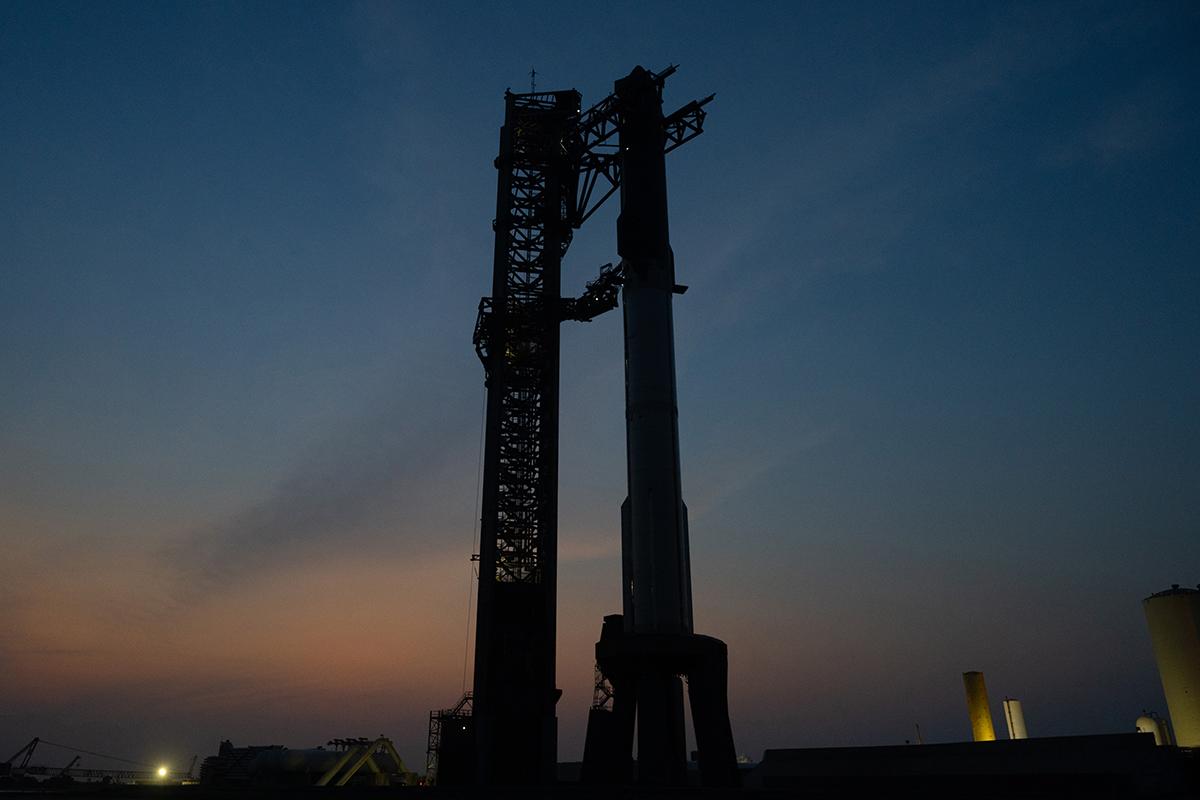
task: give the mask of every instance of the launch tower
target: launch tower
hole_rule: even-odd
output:
[[[440,785],[531,785],[553,783],[556,769],[556,703],[561,692],[555,686],[559,324],[568,319],[585,321],[616,306],[622,273],[608,265],[580,298],[560,297],[560,266],[575,229],[620,187],[625,162],[617,150],[623,107],[616,93],[582,114],[579,93],[572,91],[506,95],[506,111],[500,141],[492,296],[482,299],[473,341],[486,370],[487,400],[479,564],[474,689],[453,708],[430,713],[430,771]],[[689,104],[664,121],[659,113],[659,155],[700,134],[706,100]],[[673,68],[653,78],[658,87]]]

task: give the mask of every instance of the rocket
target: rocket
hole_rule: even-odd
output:
[[[636,71],[615,86],[622,103],[620,150],[622,164],[621,211],[617,224],[617,242],[624,278],[622,294],[625,345],[628,495],[622,513],[624,568],[624,626],[627,633],[691,633],[693,626],[686,508],[682,498],[672,312],[673,293],[684,290],[675,283],[674,261],[669,238],[661,83],[652,83],[650,74]]]
[[[663,80],[673,69],[656,76],[639,67],[617,83],[621,210],[617,225],[618,253],[622,260],[626,395],[628,495],[622,507],[622,615],[607,618],[596,650],[598,667],[613,686],[613,713],[592,709],[584,766],[588,782],[623,782],[628,774],[636,718],[638,749],[638,783],[655,786],[686,785],[687,761],[682,675],[687,677],[702,784],[715,787],[740,785],[727,704],[727,648],[722,640],[694,634],[686,508],[682,498],[672,310],[673,296],[686,290],[677,284],[669,239],[665,155],[668,148],[661,96]]]

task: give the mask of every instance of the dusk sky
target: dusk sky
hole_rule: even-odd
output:
[[[1196,2],[750,2],[744,3],[0,2],[0,759],[34,738],[180,768],[220,744],[313,747],[336,737],[390,735],[410,768],[423,770],[429,710],[453,705],[472,680],[467,665],[485,375],[470,342],[480,296],[490,295],[498,140],[506,91],[578,89],[589,108],[635,67],[680,69],[665,82],[665,112],[715,92],[703,135],[667,156],[672,243],[682,295],[675,302],[683,493],[690,515],[696,630],[729,643],[731,720],[738,751],[755,760],[768,748],[898,744],[971,740],[962,672],[983,670],[1001,738],[1003,698],[1021,699],[1030,736],[1129,732],[1144,709],[1167,713],[1140,601],[1155,591],[1200,583],[1200,14]],[[602,616],[620,611],[619,508],[625,493],[622,321],[616,312],[563,328],[558,659],[560,760],[580,759]],[[615,198],[579,229],[563,264],[564,294],[576,295],[615,254]],[[74,754],[46,747],[33,762],[63,766]]]

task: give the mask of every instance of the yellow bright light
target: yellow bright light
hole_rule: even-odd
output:
[[[161,777],[165,777],[167,774],[167,768],[165,767],[160,767],[158,771],[158,775]]]

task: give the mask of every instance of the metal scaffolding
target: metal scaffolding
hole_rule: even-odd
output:
[[[560,263],[573,235],[570,220],[573,174],[567,142],[578,118],[580,97],[575,91],[508,96],[500,149],[492,297],[482,300],[474,340],[486,372],[488,392],[483,485],[474,685],[475,775],[450,776],[442,769],[442,782],[527,785],[553,782],[556,759],[555,668],[559,326]]]

